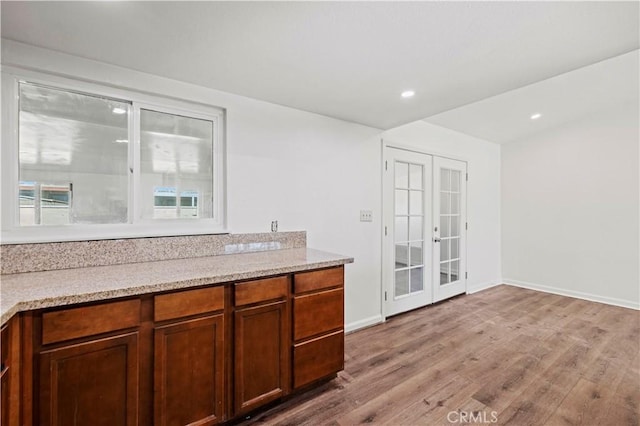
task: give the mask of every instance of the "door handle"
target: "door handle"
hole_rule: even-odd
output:
[[[441,239],[437,237],[433,239],[434,243],[438,243],[441,242]]]

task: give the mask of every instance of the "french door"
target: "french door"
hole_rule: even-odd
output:
[[[440,157],[433,157],[434,179],[433,216],[435,221],[433,229],[433,258],[434,302],[436,302],[466,292],[466,163]]]
[[[423,306],[464,292],[466,288],[465,273],[465,244],[463,228],[465,217],[465,187],[466,163],[396,148],[386,147],[385,152],[383,191],[384,238],[383,243],[383,282],[386,317]]]
[[[386,315],[392,315],[432,303],[432,294],[431,235],[429,231],[432,223],[431,215],[432,179],[432,156],[393,148],[386,148],[386,165],[384,185],[385,203],[384,207],[385,225],[385,241],[383,251],[383,272],[386,284]]]

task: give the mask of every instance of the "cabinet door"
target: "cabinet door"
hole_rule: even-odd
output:
[[[159,426],[181,426],[189,424],[211,425],[222,421],[224,416],[224,314],[219,314],[198,319],[191,320],[156,328],[155,333],[155,384],[154,388],[155,424]]]
[[[43,426],[89,425],[96,426],[132,426],[137,424],[138,416],[138,373],[139,369],[138,348],[138,332],[62,347],[41,352],[39,356],[40,368],[40,397],[39,424]]]
[[[0,425],[5,426],[9,425],[9,367],[8,363],[9,345],[9,331],[8,324],[1,328],[0,339],[0,392],[1,398],[0,407],[1,411],[0,418]]]
[[[235,327],[235,415],[244,413],[287,394],[289,390],[290,370],[289,349],[289,322],[287,318],[286,300],[264,305],[236,310],[234,315]]]

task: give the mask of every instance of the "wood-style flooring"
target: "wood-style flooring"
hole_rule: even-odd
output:
[[[389,319],[386,323],[346,335],[345,368],[335,379],[246,420],[243,424],[314,425],[352,425],[365,423],[395,425],[497,424],[504,425],[638,425],[640,421],[640,311],[502,285],[471,295],[465,295]]]

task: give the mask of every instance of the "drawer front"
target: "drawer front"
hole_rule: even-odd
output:
[[[224,286],[218,286],[201,289],[196,289],[167,294],[158,295],[154,297],[154,321],[160,321],[201,314],[224,309]]]
[[[344,267],[340,267],[309,272],[297,273],[294,276],[294,292],[297,294],[340,286],[342,286],[344,282]]]
[[[53,311],[42,313],[42,344],[47,344],[129,328],[138,326],[140,322],[140,299],[104,303],[88,306]]]
[[[344,332],[340,331],[323,337],[311,340],[301,344],[294,345],[294,388],[298,388],[314,381],[336,373],[344,368]]]
[[[288,285],[289,281],[287,276],[278,277],[251,281],[235,284],[234,288],[235,294],[235,306],[239,306],[283,298],[287,297],[288,291]]]
[[[343,291],[342,287],[337,289],[331,290],[294,297],[294,339],[296,341],[330,331],[343,328],[344,324]]]

